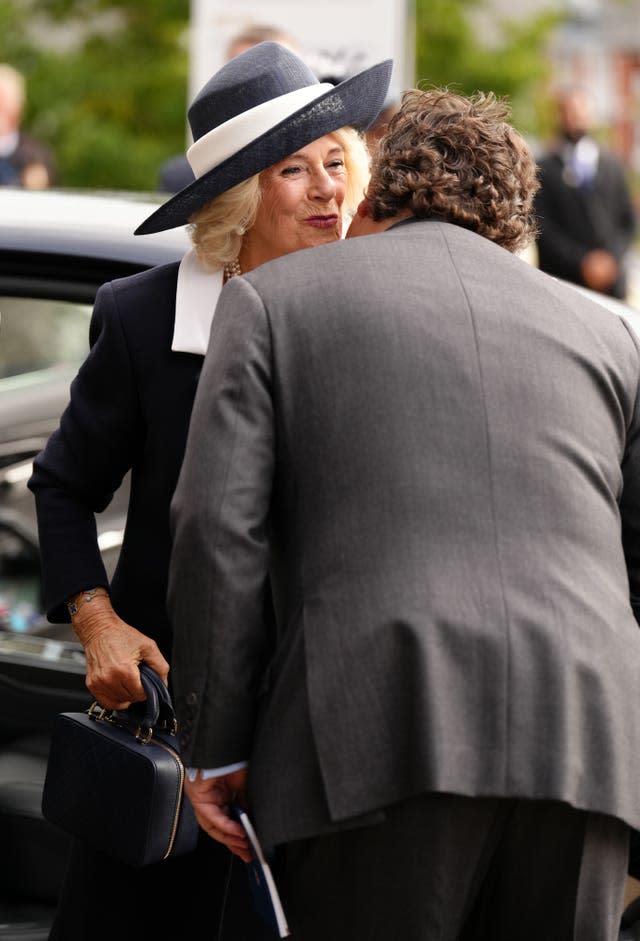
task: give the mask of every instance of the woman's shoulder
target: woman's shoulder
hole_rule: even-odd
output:
[[[109,289],[118,298],[138,297],[144,295],[161,301],[168,298],[173,306],[175,299],[175,292],[180,262],[176,261],[165,264],[158,265],[137,273],[112,280],[99,290]]]
[[[166,336],[172,334],[175,311],[176,290],[179,262],[172,262],[107,282],[99,288],[94,306],[93,329],[101,332],[105,330],[123,332],[131,343],[140,336],[146,346],[156,338],[162,343],[166,342]]]

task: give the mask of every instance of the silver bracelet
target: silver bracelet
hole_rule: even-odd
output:
[[[67,608],[71,617],[75,616],[82,605],[90,602],[97,596],[104,595],[108,596],[108,592],[102,587],[96,587],[94,588],[84,590],[74,597],[75,598],[67,603]]]

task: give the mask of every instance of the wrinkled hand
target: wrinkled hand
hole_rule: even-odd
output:
[[[230,851],[246,862],[250,861],[249,845],[242,824],[229,816],[229,806],[233,803],[241,807],[246,807],[246,791],[247,769],[243,768],[226,775],[203,780],[199,774],[195,781],[185,781],[185,789],[193,806],[198,823],[207,834],[217,841],[227,846]]]
[[[166,682],[169,670],[169,665],[153,640],[125,622],[115,613],[107,596],[100,595],[81,607],[73,620],[73,628],[84,648],[86,659],[86,686],[99,704],[108,709],[126,709],[132,702],[143,701],[146,697],[140,678],[138,665],[143,660]]]

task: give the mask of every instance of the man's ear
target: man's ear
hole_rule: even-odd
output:
[[[367,198],[365,196],[356,209],[353,215],[346,234],[346,238],[362,235],[369,234],[370,231],[369,226],[371,218]]]

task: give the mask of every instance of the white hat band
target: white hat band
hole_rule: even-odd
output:
[[[320,83],[298,89],[263,103],[230,119],[207,133],[192,144],[187,151],[187,157],[195,176],[199,178],[255,140],[303,107],[334,88],[331,83]]]

